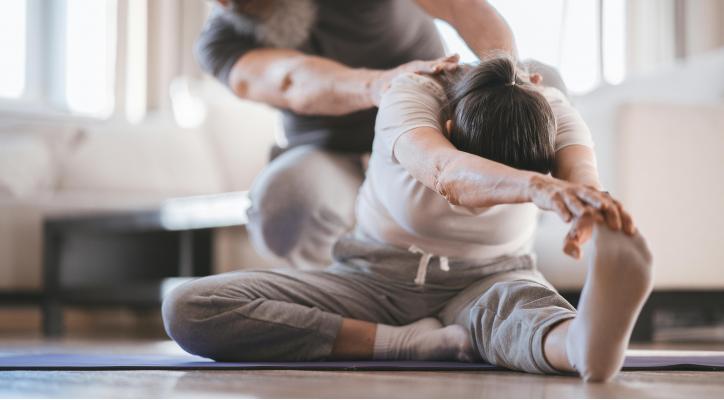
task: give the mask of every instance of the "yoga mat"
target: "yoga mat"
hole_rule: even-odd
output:
[[[8,354],[0,355],[0,370],[296,370],[395,371],[498,371],[505,369],[486,363],[383,361],[307,362],[216,362],[196,356],[123,355],[42,353],[44,354]],[[724,370],[724,352],[658,352],[654,354],[634,354],[627,356],[624,370],[696,370],[717,371]]]

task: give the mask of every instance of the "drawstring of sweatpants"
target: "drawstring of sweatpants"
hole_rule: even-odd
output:
[[[414,283],[418,285],[424,285],[430,261],[435,255],[431,253],[425,251],[413,244],[409,247],[408,251],[417,254],[421,254],[420,260],[418,265],[417,274]],[[450,270],[449,265],[449,259],[445,256],[438,256],[440,264],[440,269],[446,272]]]

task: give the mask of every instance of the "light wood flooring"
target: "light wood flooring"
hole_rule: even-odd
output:
[[[121,371],[87,372],[52,371],[41,372],[25,371],[0,371],[0,397],[60,397],[71,398],[104,397],[118,398],[133,397],[233,397],[237,398],[260,397],[370,397],[374,398],[445,397],[467,398],[480,397],[524,398],[528,397],[577,398],[644,398],[653,397],[676,398],[724,398],[724,372],[621,372],[613,382],[605,384],[585,384],[575,377],[543,376],[509,372],[331,372],[309,371]],[[170,342],[149,342],[75,341],[50,342],[39,340],[0,340],[0,352],[41,352],[61,350],[67,351],[170,354],[177,354],[180,350]],[[707,350],[724,350],[724,345],[665,347],[669,348]]]

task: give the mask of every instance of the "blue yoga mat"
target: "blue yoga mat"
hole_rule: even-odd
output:
[[[492,371],[505,369],[486,363],[434,362],[393,361],[295,362],[217,362],[196,356],[121,355],[44,353],[46,354],[12,354],[0,355],[0,370],[263,370],[331,370],[368,371],[372,370],[391,371],[407,370],[412,371]],[[660,354],[636,354],[627,356],[624,369],[629,370],[702,370],[715,371],[724,370],[724,352],[660,352]]]

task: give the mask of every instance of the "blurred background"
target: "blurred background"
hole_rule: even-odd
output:
[[[40,335],[41,329],[63,305],[79,305],[61,310],[70,334],[163,334],[158,313],[158,293],[142,282],[245,268],[267,268],[274,265],[253,252],[244,229],[243,193],[268,160],[270,146],[283,140],[275,110],[235,98],[220,83],[201,73],[191,50],[209,11],[209,2],[198,0],[2,0],[0,8],[0,286],[0,335]],[[700,306],[721,300],[724,293],[724,108],[724,0],[490,0],[513,28],[522,58],[534,58],[559,68],[575,103],[593,132],[603,184],[627,205],[650,242],[655,257],[656,288],[664,302],[678,293],[676,304],[691,303],[685,311],[670,307],[653,314],[649,323],[663,327],[647,336],[659,340],[693,339],[724,340],[724,313]],[[575,297],[584,277],[583,263],[568,259],[560,252],[566,227],[551,215],[541,215],[537,246],[540,268],[557,287]],[[440,21],[436,23],[450,53],[460,53],[464,62],[476,59],[451,27]],[[99,311],[86,307],[105,304],[130,306]],[[74,234],[80,220],[92,229]],[[157,217],[168,216],[169,206],[178,224]],[[46,297],[51,284],[56,286],[53,299]],[[147,301],[135,301],[149,293]]]

